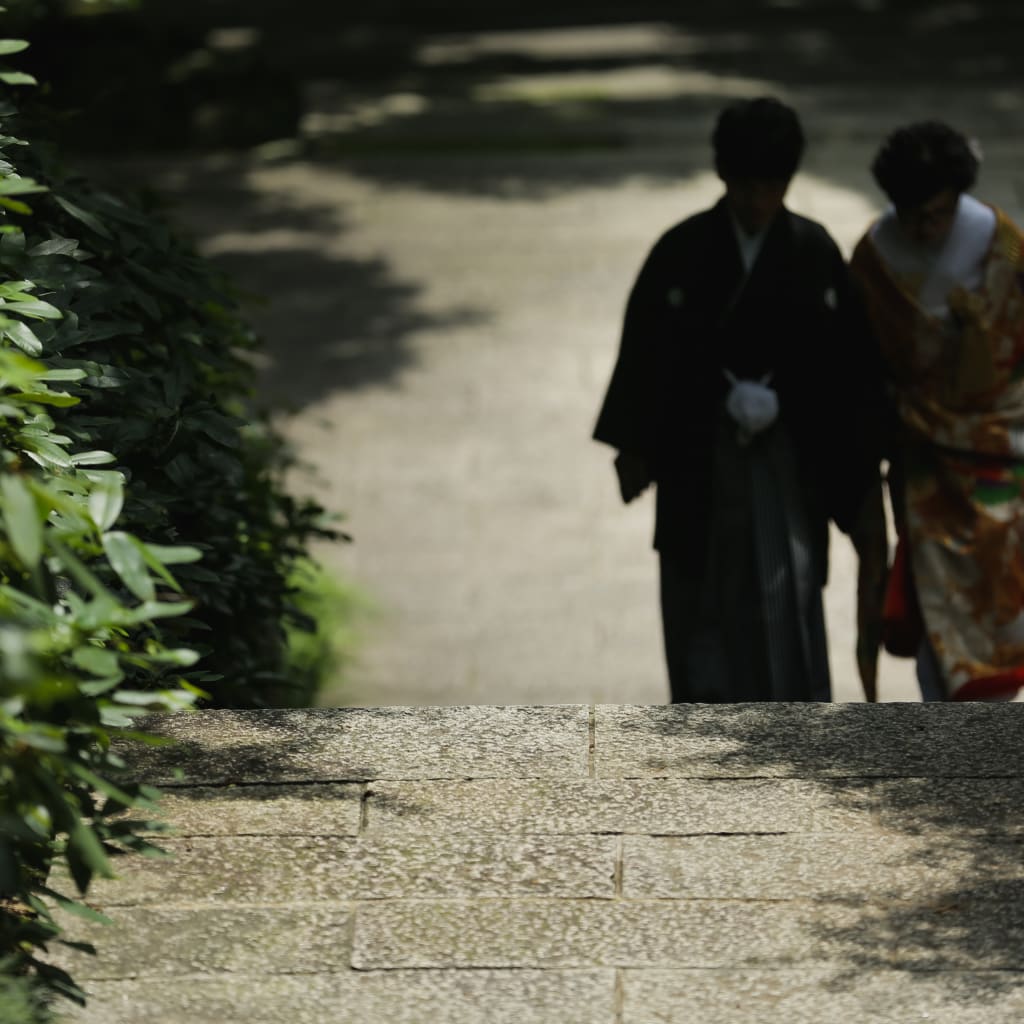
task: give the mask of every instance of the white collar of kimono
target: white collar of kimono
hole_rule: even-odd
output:
[[[756,234],[752,235],[747,234],[730,212],[730,220],[745,270],[748,275],[755,262],[762,246],[768,230],[767,228]]]
[[[920,281],[917,296],[919,304],[928,314],[943,317],[949,314],[948,298],[950,291],[957,286],[973,291],[982,287],[984,271],[983,264],[990,248],[996,225],[996,215],[991,208],[966,194],[961,194],[952,228],[941,248],[927,248],[909,238],[900,225],[894,209],[889,208],[871,229],[871,238],[882,259],[896,276]]]

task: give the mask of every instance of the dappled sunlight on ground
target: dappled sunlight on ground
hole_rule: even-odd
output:
[[[343,703],[661,702],[667,698],[660,644],[650,495],[623,509],[616,493],[609,452],[588,440],[616,350],[619,325],[629,287],[650,244],[669,225],[715,201],[722,188],[711,170],[708,140],[717,110],[732,96],[768,90],[793,102],[804,117],[810,149],[788,198],[792,209],[824,222],[847,254],[882,204],[867,167],[882,134],[900,120],[942,114],[980,137],[988,155],[979,192],[1018,215],[1022,201],[1015,84],[1002,74],[993,37],[982,47],[977,18],[941,19],[917,7],[876,20],[843,6],[796,5],[790,9],[727,5],[674,17],[638,15],[636,23],[569,25],[562,19],[449,23],[433,29],[382,23],[370,31],[324,28],[300,62],[292,28],[267,29],[280,64],[298,68],[302,108],[294,136],[232,156],[153,159],[145,169],[172,192],[205,250],[238,278],[256,327],[268,338],[261,397],[281,411],[282,425],[314,475],[303,478],[329,506],[345,511],[355,544],[322,553],[370,593],[381,610],[357,667],[324,700]],[[853,657],[853,556],[848,541],[836,534],[827,603],[836,698],[860,699]],[[911,662],[883,659],[880,686],[882,699],[917,699]],[[358,36],[367,47],[357,61],[339,64],[338,57]],[[909,54],[897,31],[913,22],[920,47]],[[1017,23],[1000,7],[1008,47]]]

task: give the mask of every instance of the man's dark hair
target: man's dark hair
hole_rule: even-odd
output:
[[[723,180],[738,178],[787,181],[796,173],[805,147],[805,139],[796,111],[771,96],[733,102],[720,113],[712,137],[716,171]]]
[[[947,189],[961,193],[972,187],[976,180],[979,161],[965,137],[946,124],[934,121],[916,123],[897,129],[884,141],[874,159],[871,170],[879,186],[897,208],[918,206]]]

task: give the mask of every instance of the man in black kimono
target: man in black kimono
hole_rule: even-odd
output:
[[[659,238],[643,266],[628,301],[619,356],[593,436],[619,450],[615,463],[623,499],[628,503],[651,484],[656,485],[655,549],[659,552],[663,625],[672,702],[829,700],[830,683],[822,600],[827,571],[829,517],[849,532],[856,522],[877,461],[857,443],[858,410],[867,372],[860,359],[844,260],[823,226],[786,210],[782,201],[802,155],[805,140],[796,112],[772,98],[734,102],[720,114],[712,139],[717,170],[726,193],[714,207],[684,220]]]

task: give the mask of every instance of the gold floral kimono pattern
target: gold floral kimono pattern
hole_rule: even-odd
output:
[[[893,495],[901,541],[906,544],[927,635],[941,667],[950,700],[984,699],[1012,695],[1024,682],[1024,263],[1021,231],[998,210],[996,232],[984,266],[983,284],[978,291],[953,290],[949,297],[950,317],[946,321],[927,314],[916,302],[914,282],[901,282],[889,272],[868,236],[860,241],[850,266],[864,288],[869,313],[894,392],[902,432],[897,449],[905,478],[902,495]]]

